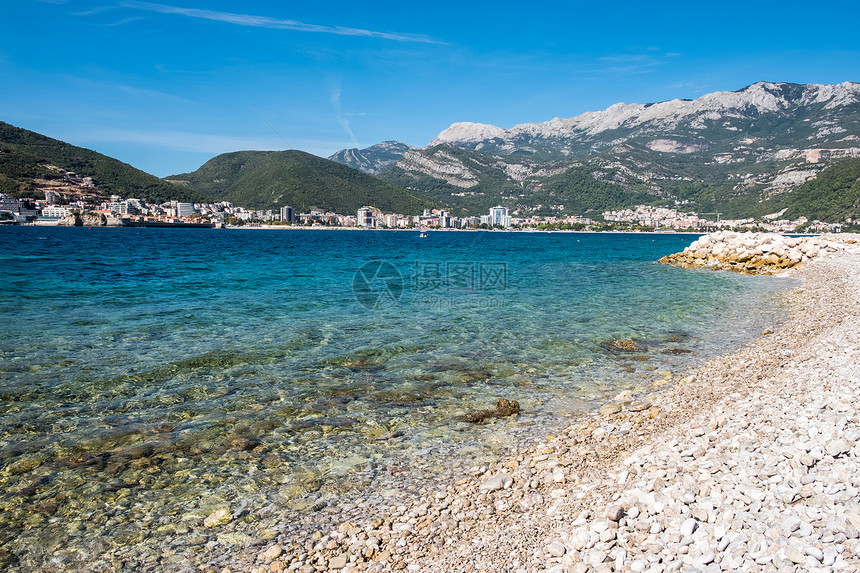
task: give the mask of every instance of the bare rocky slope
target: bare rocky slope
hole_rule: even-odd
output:
[[[364,172],[373,175],[377,174],[394,164],[406,153],[415,148],[404,143],[393,141],[387,141],[362,149],[355,148],[342,150],[327,158],[331,160]]]

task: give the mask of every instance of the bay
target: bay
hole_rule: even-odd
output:
[[[387,503],[427,483],[441,483],[533,442],[626,390],[638,396],[747,341],[779,319],[779,295],[791,281],[675,268],[652,264],[661,256],[684,249],[696,236],[676,234],[619,234],[463,232],[362,231],[147,229],[0,227],[0,469],[0,528],[5,566],[22,570],[50,570],[51,559],[85,569],[97,555],[153,555],[172,539],[186,564],[200,561],[191,548],[207,511],[220,506],[245,507],[232,526],[249,531],[290,514],[309,515],[323,507],[371,499]],[[493,407],[500,397],[520,402],[522,414],[476,426],[461,419],[469,411]],[[608,342],[632,338],[642,351],[618,352]],[[142,560],[139,570],[168,570],[163,563]]]

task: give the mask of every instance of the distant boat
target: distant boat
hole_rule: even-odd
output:
[[[428,233],[426,229],[421,229],[419,236],[421,238],[426,238],[428,235]]]

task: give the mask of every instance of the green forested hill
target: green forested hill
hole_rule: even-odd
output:
[[[851,158],[836,163],[823,170],[817,178],[806,183],[784,198],[788,206],[785,216],[792,218],[806,215],[810,220],[839,221],[847,218],[860,219],[860,158]]]
[[[52,179],[58,177],[57,173],[45,168],[42,164],[50,164],[68,171],[73,171],[82,177],[91,177],[96,181],[99,191],[104,195],[116,194],[126,198],[133,197],[156,203],[171,200],[195,202],[209,202],[207,197],[188,188],[172,184],[115,159],[85,148],[77,147],[0,121],[0,191],[16,196],[31,196],[32,180],[36,178]]]
[[[302,212],[312,206],[340,213],[352,213],[362,206],[371,205],[387,212],[414,214],[431,205],[427,200],[372,176],[329,160],[296,150],[283,151],[245,151],[223,154],[211,159],[194,172],[172,176],[167,179],[184,183],[192,189],[211,196],[220,201],[228,201],[247,208],[274,209],[288,204]]]

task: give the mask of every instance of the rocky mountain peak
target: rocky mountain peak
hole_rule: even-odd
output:
[[[506,132],[506,130],[492,125],[469,122],[458,122],[453,124],[434,138],[429,145],[430,147],[441,144],[448,143],[454,143],[477,142],[498,137],[502,137]]]
[[[686,122],[694,129],[703,129],[705,121],[726,118],[742,118],[751,114],[776,113],[805,106],[822,105],[827,110],[860,102],[860,84],[851,82],[834,85],[775,83],[761,81],[734,92],[714,92],[692,100],[674,99],[652,104],[616,103],[603,110],[587,112],[567,119],[555,118],[547,122],[518,124],[509,130],[486,124],[463,122],[454,123],[432,140],[430,146],[446,143],[474,150],[478,144],[492,140],[512,141],[523,137],[547,139],[583,135],[595,136],[605,132],[622,128],[673,129]]]

